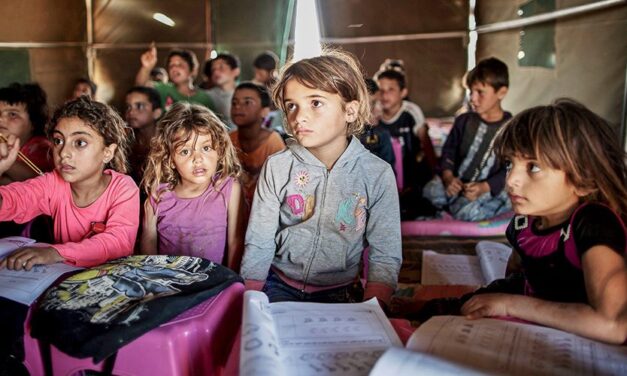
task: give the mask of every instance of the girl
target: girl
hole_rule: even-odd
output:
[[[23,182],[14,183],[0,188],[0,220],[12,220],[19,223],[26,222],[41,214],[53,216],[55,245],[38,245],[17,250],[0,262],[0,266],[16,270],[24,269],[29,270],[36,264],[46,264],[62,262],[86,267],[131,254],[139,222],[139,203],[138,188],[131,178],[125,175],[128,146],[124,122],[115,111],[103,104],[82,97],[67,103],[56,111],[50,123],[48,135],[53,145],[54,172]],[[0,176],[15,162],[20,145],[20,139],[10,134],[7,143],[0,144]]]
[[[394,175],[389,164],[369,153],[354,136],[360,134],[370,114],[367,91],[359,65],[350,54],[331,50],[322,56],[293,62],[285,67],[273,92],[274,101],[286,116],[288,130],[295,139],[287,140],[288,149],[270,157],[262,169],[254,197],[241,273],[249,288],[263,289],[271,301],[297,300],[323,302],[346,302],[361,301],[364,292],[358,279],[363,250],[369,246],[369,266],[365,297],[377,297],[385,306],[395,288],[401,263],[401,241],[398,199]]]
[[[506,161],[507,170],[506,187],[516,214],[507,231],[507,237],[521,257],[525,280],[513,291],[519,295],[491,293],[474,294],[461,308],[461,313],[472,319],[487,316],[510,316],[571,332],[594,339],[617,344],[625,343],[627,336],[627,268],[625,264],[626,235],[624,224],[627,213],[626,171],[623,152],[613,131],[605,121],[581,105],[570,100],[559,100],[552,105],[533,108],[525,111],[506,124],[495,141],[497,155]],[[486,292],[499,290],[488,287]]]
[[[149,196],[144,205],[145,214],[141,242],[141,251],[145,254],[156,254],[187,255],[205,258],[218,263],[225,261],[229,268],[236,270],[243,246],[242,225],[244,216],[240,215],[243,208],[241,188],[237,178],[242,170],[224,124],[209,110],[201,106],[177,102],[159,122],[156,135],[153,139],[147,163],[143,184]]]

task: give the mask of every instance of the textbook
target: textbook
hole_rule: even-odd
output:
[[[17,271],[4,268],[0,269],[0,296],[26,305],[30,305],[53,283],[62,275],[68,272],[83,269],[78,267],[72,266],[62,263],[56,263],[47,265],[36,265],[29,271],[22,270]],[[14,236],[12,237],[0,238],[0,261],[15,250],[35,243],[35,240],[23,237]]]
[[[423,251],[421,279],[423,285],[462,285],[483,286],[488,284],[497,279],[504,278],[506,272],[507,264],[512,252],[511,248],[503,244],[491,241],[479,241],[476,246],[476,255],[442,254],[427,250]]]
[[[391,346],[401,347],[403,345],[375,298],[363,303],[345,304],[333,304],[290,302],[269,303],[266,294],[256,291],[247,291],[244,296],[244,303],[240,357],[240,376],[285,375],[317,375],[321,376],[330,375],[356,376],[368,374],[379,357]]]
[[[371,374],[375,376],[442,375],[578,375],[627,375],[627,346],[614,346],[594,341],[555,329],[530,324],[494,319],[467,320],[460,316],[436,316],[424,323],[412,334],[405,349],[394,348],[389,350],[378,360]]]

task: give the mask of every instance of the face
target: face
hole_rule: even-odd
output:
[[[471,85],[471,90],[470,94],[471,104],[475,112],[477,112],[481,117],[486,117],[496,111],[499,112],[501,111],[500,103],[507,92],[507,87],[502,87],[498,90],[495,90],[491,85],[479,82],[476,82]]]
[[[308,88],[293,78],[292,80],[288,81],[284,89],[284,106],[288,123],[292,133],[299,143],[314,153],[318,151],[340,149],[346,145],[347,129],[347,123],[355,120],[356,116],[358,103],[354,101],[345,105],[339,95],[316,89]]]
[[[149,126],[153,126],[160,115],[161,111],[160,109],[153,110],[152,104],[151,103],[146,95],[138,92],[131,92],[126,97],[126,104],[125,117],[128,124],[135,129],[140,129]]]
[[[0,101],[0,133],[6,136],[7,135],[11,134],[19,138],[22,145],[32,136],[33,129],[25,103],[8,104],[10,103]]]
[[[269,81],[271,80],[272,76],[271,72],[267,70],[263,69],[260,69],[255,67],[254,70],[254,81],[259,83],[261,84],[265,84]]]
[[[517,155],[506,160],[507,175],[506,180],[506,188],[512,203],[513,209],[517,214],[539,216],[550,226],[563,222],[572,212],[578,204],[580,195],[574,186],[567,181],[565,173],[561,170],[554,169],[535,159],[530,159]]]
[[[253,125],[262,122],[263,116],[262,111],[261,100],[257,91],[250,89],[239,89],[235,91],[232,99],[231,110],[231,120],[239,127]]]
[[[53,152],[55,167],[66,182],[73,183],[81,183],[96,180],[102,178],[104,166],[113,158],[117,144],[105,146],[103,137],[95,130],[76,117],[71,118],[62,118],[58,123],[53,132]]]
[[[397,80],[385,78],[380,78],[378,82],[380,96],[380,100],[383,111],[387,113],[390,112],[396,112],[400,107],[402,103],[403,98],[407,95],[407,88],[401,89],[399,84]]]
[[[210,184],[211,180],[217,169],[218,159],[218,155],[217,151],[213,149],[211,136],[208,134],[203,134],[193,133],[190,138],[183,145],[177,145],[176,150],[171,150],[172,160],[176,170],[181,178],[180,184],[184,187],[206,187]],[[177,136],[177,140],[184,139],[181,131]]]
[[[192,77],[192,73],[191,68],[188,64],[186,60],[181,57],[177,55],[172,55],[169,60],[167,69],[170,81],[176,84],[184,84],[189,82]]]
[[[93,94],[91,90],[91,87],[86,83],[81,82],[76,84],[73,93],[73,99],[75,99],[83,95],[88,96],[86,97],[92,98]]]
[[[220,86],[230,83],[234,82],[239,74],[239,68],[232,69],[224,59],[216,59],[211,64],[211,80],[215,85]]]

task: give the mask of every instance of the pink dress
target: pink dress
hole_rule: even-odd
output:
[[[157,217],[158,245],[158,253],[166,255],[183,255],[201,257],[217,263],[222,263],[224,258],[227,234],[227,210],[234,178],[228,177],[219,187],[215,188],[211,184],[203,194],[194,198],[179,198],[172,190],[167,190],[165,184],[160,187],[161,195],[160,200],[157,204],[151,197],[151,204]]]

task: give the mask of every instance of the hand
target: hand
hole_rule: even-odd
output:
[[[456,177],[451,175],[450,178],[446,179],[443,176],[443,181],[445,188],[447,196],[452,197],[459,195],[463,188],[463,184],[461,180],[460,179]]]
[[[478,294],[469,299],[461,308],[461,313],[469,319],[476,319],[484,317],[489,317],[508,316],[508,312],[507,308],[510,304],[511,294],[506,294],[496,293],[494,294]]]
[[[463,196],[470,201],[474,201],[478,198],[485,193],[489,192],[490,190],[489,184],[486,182],[475,182],[471,183],[468,183],[463,186],[464,189]]]
[[[41,246],[35,246],[20,248],[4,259],[0,263],[0,269],[5,267],[10,270],[21,270],[23,269],[27,271],[31,270],[34,265],[51,264],[64,261],[64,258],[60,255],[56,249],[46,244],[41,244]]]
[[[141,63],[144,68],[148,69],[152,69],[156,66],[157,62],[157,50],[155,45],[154,42],[153,42],[148,50],[143,53],[140,58]]]
[[[8,135],[0,137],[0,175],[7,171],[15,162],[20,148],[20,140],[14,135],[10,134]]]

